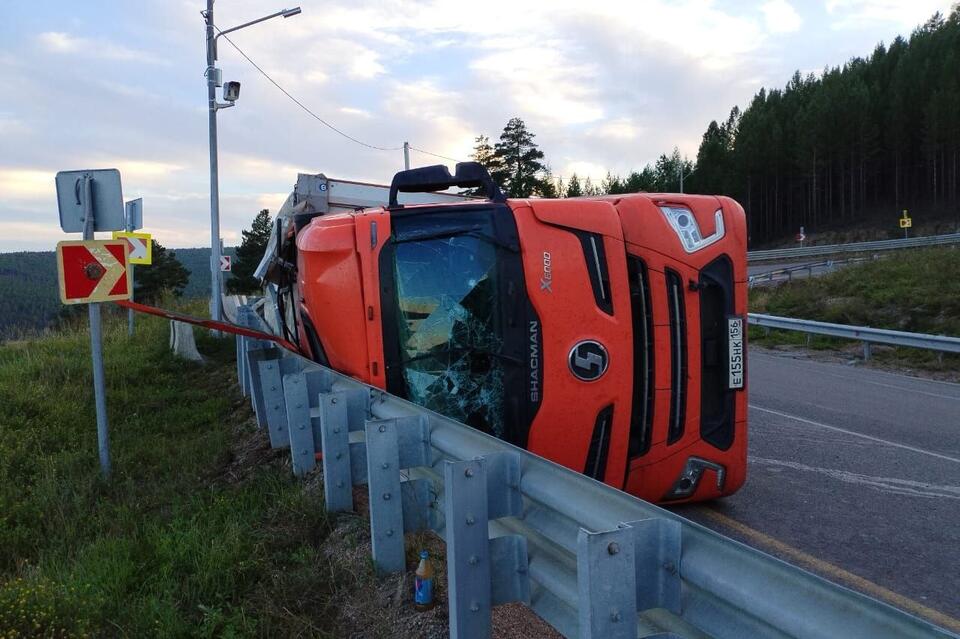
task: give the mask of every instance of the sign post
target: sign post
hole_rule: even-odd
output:
[[[135,231],[142,228],[142,198],[138,198],[125,203],[125,228],[128,233]],[[130,281],[130,300],[133,301],[133,297],[135,284],[133,264],[138,263],[150,264],[152,253],[149,235],[147,238],[147,261],[143,262],[136,262],[134,256],[134,251],[131,251],[131,258],[128,273]],[[132,337],[134,333],[134,311],[128,308],[128,336]],[[117,239],[116,232],[113,239]]]
[[[904,209],[902,212],[902,216],[899,221],[900,228],[904,229],[904,238],[907,239],[908,237],[908,229],[912,227],[912,218],[908,216],[908,210]]]
[[[111,467],[103,363],[100,301],[111,299],[125,299],[129,297],[129,281],[127,277],[127,251],[125,243],[94,241],[94,231],[111,231],[123,228],[124,216],[120,176],[116,169],[88,171],[62,171],[55,176],[61,227],[66,232],[83,231],[84,242],[78,248],[76,242],[64,242],[57,246],[61,296],[65,303],[83,303],[92,299],[99,300],[88,304],[99,457],[103,477],[110,477]],[[83,277],[88,280],[80,290],[85,292],[93,285],[87,297],[68,298],[68,290],[72,296]]]
[[[803,244],[806,238],[804,226],[801,226],[799,232],[796,237],[797,241],[800,243],[801,249],[803,246]]]

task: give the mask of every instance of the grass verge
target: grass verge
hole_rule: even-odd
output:
[[[167,349],[167,321],[139,316],[135,338],[126,337],[124,317],[108,317],[104,330],[105,367],[114,474],[108,481],[99,476],[88,335],[85,327],[0,346],[0,637],[149,636],[334,636],[329,620],[333,586],[316,576],[335,569],[321,549],[334,525],[325,517],[319,491],[307,491],[292,476],[283,455],[269,450],[236,391],[232,340],[214,341],[197,332],[207,364],[199,365],[174,358]]]
[[[904,251],[888,258],[847,267],[820,277],[799,279],[777,287],[758,287],[751,290],[749,303],[751,312],[914,332],[960,336],[960,251],[952,247]],[[960,369],[960,357],[917,349],[874,346],[873,351],[877,362],[932,371],[955,371]],[[859,343],[787,331],[772,331],[768,334],[758,327],[751,327],[750,340],[759,346],[807,346],[814,349],[840,350],[852,353],[862,352]]]

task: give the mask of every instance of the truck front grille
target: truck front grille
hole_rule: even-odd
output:
[[[654,397],[654,369],[653,318],[647,266],[640,258],[628,254],[627,263],[630,291],[633,337],[633,379],[631,420],[628,451],[628,457],[633,458],[644,454],[649,450],[652,432]]]
[[[667,437],[667,444],[674,443],[682,437],[684,430],[687,383],[687,361],[686,322],[683,281],[679,274],[669,269],[665,271],[666,277],[671,349],[671,406]]]
[[[596,419],[594,428],[583,473],[588,476],[602,482],[605,475],[610,442],[612,431],[613,405],[609,405],[600,411]]]
[[[698,285],[699,293],[701,336],[701,405],[700,434],[703,439],[719,449],[726,450],[732,445],[734,436],[734,391],[728,388],[728,369],[729,365],[727,317],[734,312],[734,290],[731,264],[728,258],[720,257],[709,264],[701,271]]]

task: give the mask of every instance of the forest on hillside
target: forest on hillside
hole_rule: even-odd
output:
[[[728,194],[739,200],[747,210],[751,236],[755,242],[795,232],[800,225],[812,227],[858,219],[875,220],[893,226],[902,209],[923,210],[946,218],[960,215],[960,66],[960,4],[947,19],[937,14],[906,38],[898,37],[888,47],[880,43],[868,58],[854,58],[841,67],[827,68],[820,77],[795,74],[783,89],[760,90],[742,113],[735,107],[725,123],[711,122],[704,135],[689,184],[696,191]]]
[[[0,342],[50,327],[55,324],[60,316],[85,312],[83,307],[72,307],[69,312],[59,301],[56,254],[52,251],[41,252],[24,252],[0,253]],[[172,249],[173,256],[189,272],[187,284],[183,289],[183,297],[190,298],[210,296],[209,248]],[[134,273],[138,288],[141,284],[137,272],[143,277],[146,267],[135,267]],[[224,247],[224,254],[235,255],[236,247]]]

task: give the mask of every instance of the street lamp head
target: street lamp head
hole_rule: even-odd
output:
[[[296,7],[292,9],[287,9],[282,12],[282,16],[285,18],[291,17],[301,13],[301,7]]]

